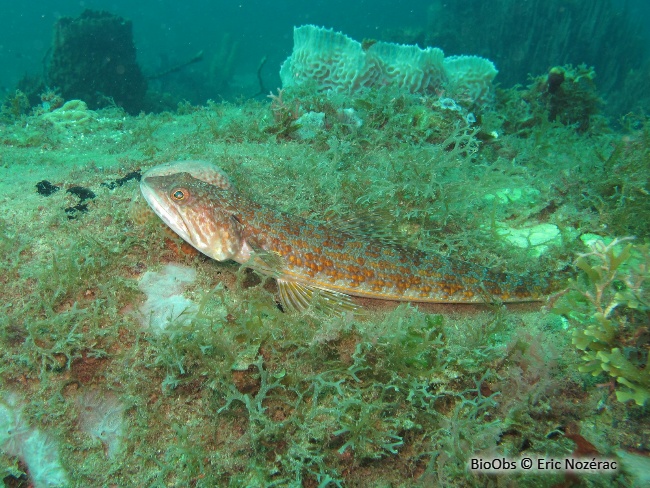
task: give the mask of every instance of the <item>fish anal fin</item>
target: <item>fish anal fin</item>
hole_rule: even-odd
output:
[[[339,292],[314,287],[306,284],[282,279],[277,280],[282,305],[286,311],[297,311],[301,312],[313,308],[317,310],[338,315],[343,315],[349,312],[355,314],[360,313],[361,308],[353,302],[350,296]]]

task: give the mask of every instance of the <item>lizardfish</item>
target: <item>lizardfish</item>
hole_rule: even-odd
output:
[[[315,301],[323,308],[340,312],[357,308],[350,296],[400,301],[442,303],[474,303],[539,301],[552,291],[551,281],[544,277],[526,277],[514,274],[497,272],[485,267],[433,253],[427,253],[406,247],[369,234],[348,223],[341,226],[300,218],[248,199],[237,191],[226,174],[211,163],[199,161],[179,161],[156,166],[143,174],[140,185],[143,196],[157,215],[183,239],[204,254],[219,261],[232,260],[247,265],[276,278],[282,303],[285,309],[304,310]]]

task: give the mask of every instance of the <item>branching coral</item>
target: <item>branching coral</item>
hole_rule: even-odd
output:
[[[579,280],[574,282],[563,292],[564,297],[555,310],[566,316],[573,327],[573,343],[581,353],[585,363],[579,370],[596,376],[604,372],[613,378],[620,386],[616,392],[617,399],[623,403],[633,399],[637,405],[645,405],[650,398],[650,370],[648,366],[648,321],[650,310],[650,299],[647,288],[650,278],[650,251],[648,245],[635,245],[627,239],[617,239],[607,244],[600,240],[595,240],[590,244],[591,252],[580,256],[575,264],[585,273]]]

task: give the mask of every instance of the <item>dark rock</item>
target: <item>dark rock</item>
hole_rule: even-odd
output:
[[[142,108],[147,87],[146,81],[136,60],[136,50],[134,45],[131,21],[107,12],[86,10],[77,18],[63,17],[56,22],[51,57],[48,72],[48,85],[58,87],[65,99],[80,99],[86,102],[91,110],[111,105],[113,102],[130,113],[138,113]]]
[[[49,196],[54,193],[61,188],[52,184],[46,180],[42,180],[36,184],[37,192],[41,195],[45,196]]]
[[[89,199],[94,199],[96,195],[89,189],[82,187],[78,186],[74,186],[66,190],[66,192],[74,195],[80,198],[80,203],[82,203]]]
[[[141,174],[139,170],[131,172],[121,178],[117,179],[113,181],[105,182],[101,183],[102,186],[106,186],[111,190],[121,186],[131,180],[135,179],[136,181],[140,181],[141,177]]]

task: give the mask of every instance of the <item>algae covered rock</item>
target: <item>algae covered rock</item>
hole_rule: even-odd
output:
[[[93,109],[116,104],[130,113],[138,113],[142,107],[147,86],[146,80],[136,60],[136,50],[134,45],[131,21],[107,12],[85,10],[78,18],[62,17],[55,25],[51,57],[47,74],[49,85],[58,87],[64,99],[82,99]]]

